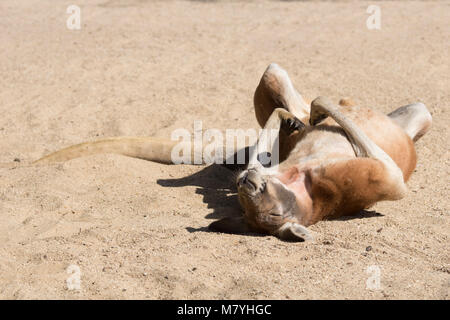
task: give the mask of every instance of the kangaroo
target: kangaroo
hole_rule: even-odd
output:
[[[224,218],[209,225],[210,229],[221,232],[234,233],[253,232],[272,235],[288,241],[304,241],[313,239],[312,233],[307,227],[321,221],[355,214],[379,201],[402,199],[407,191],[405,183],[413,172],[417,161],[414,143],[430,129],[432,121],[431,115],[423,103],[415,103],[401,107],[386,115],[366,107],[356,105],[349,99],[341,99],[337,105],[325,97],[318,97],[309,104],[295,88],[286,71],[273,62],[266,69],[254,94],[254,104],[256,119],[262,128],[277,132],[279,155],[279,162],[266,166],[259,161],[260,152],[270,155],[274,147],[274,140],[269,141],[267,135],[261,134],[250,155],[247,167],[238,174],[236,181],[239,201],[243,209],[243,215],[238,218]],[[179,142],[149,137],[119,137],[84,143],[63,149],[38,160],[35,164],[46,164],[98,153],[115,153],[170,164],[172,148]],[[195,157],[195,149],[190,156]]]

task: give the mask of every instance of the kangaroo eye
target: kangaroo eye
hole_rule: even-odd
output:
[[[270,216],[277,217],[278,217],[282,216],[282,214],[277,212],[272,212],[271,211]]]

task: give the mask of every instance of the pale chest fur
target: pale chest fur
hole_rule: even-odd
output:
[[[309,127],[303,135],[299,137],[288,157],[280,165],[279,170],[283,171],[293,166],[305,167],[309,167],[309,168],[322,165],[340,160],[354,158],[356,157],[352,146],[348,140],[344,132],[341,128],[335,126],[321,125],[316,127]]]

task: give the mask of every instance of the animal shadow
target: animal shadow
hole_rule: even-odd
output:
[[[383,217],[384,215],[376,211],[372,210],[360,210],[359,212],[353,215],[349,216],[343,216],[339,218],[334,219],[332,220],[342,221],[346,221],[356,219],[362,219],[379,217]]]
[[[220,219],[226,217],[237,217],[242,215],[242,210],[238,202],[237,191],[235,183],[235,178],[242,168],[238,166],[229,166],[216,164],[212,164],[193,174],[182,178],[170,179],[158,179],[157,182],[160,186],[173,188],[189,186],[197,186],[195,193],[203,195],[203,202],[207,204],[207,208],[214,210],[205,216],[206,219]],[[199,228],[188,227],[187,230],[190,232],[202,231],[211,232],[207,227]]]

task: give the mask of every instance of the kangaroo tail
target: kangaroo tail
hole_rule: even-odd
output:
[[[67,161],[75,158],[103,153],[113,153],[162,163],[171,164],[173,163],[171,155],[173,147],[181,142],[149,137],[116,137],[92,142],[87,142],[75,145],[59,150],[33,162],[33,164],[46,164]],[[190,157],[193,158],[193,152],[190,152]],[[190,144],[186,144],[186,148],[190,148]]]

